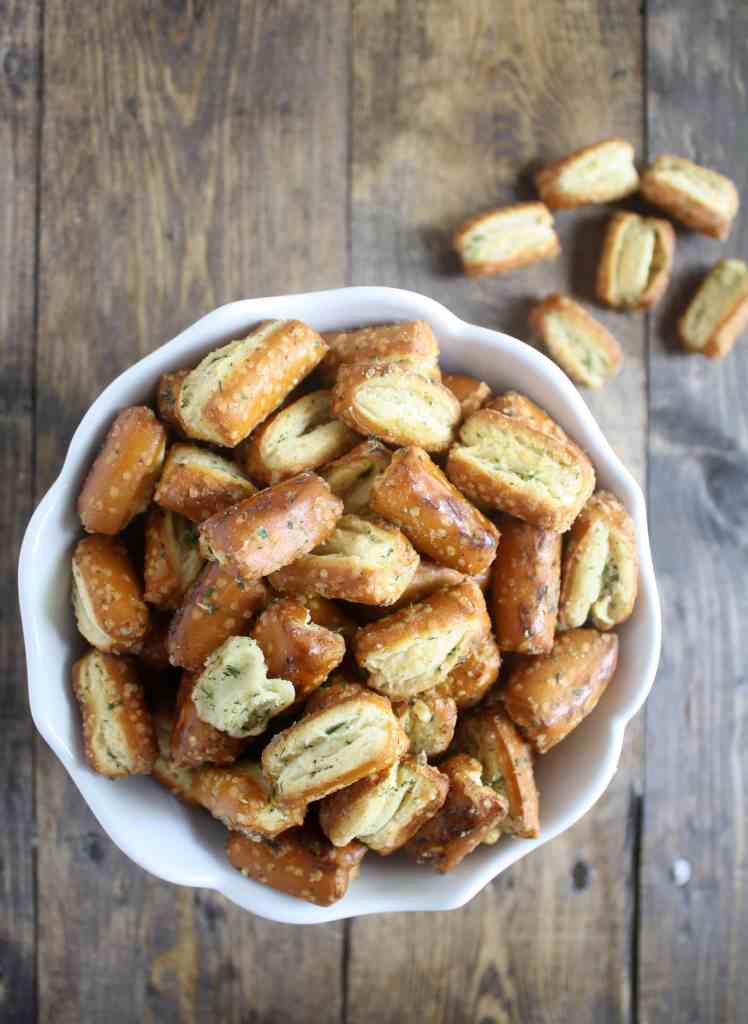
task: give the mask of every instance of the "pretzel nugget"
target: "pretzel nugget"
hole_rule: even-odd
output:
[[[442,374],[442,382],[453,394],[461,405],[461,419],[463,420],[482,407],[490,400],[491,390],[485,382],[469,376],[458,374]]]
[[[426,322],[420,320],[386,325],[374,325],[353,330],[328,333],[321,335],[330,349],[321,364],[321,370],[326,381],[333,385],[341,366],[355,364],[395,364],[403,369],[410,370],[438,381],[440,377],[438,365],[439,351],[438,343],[431,328]]]
[[[345,512],[351,514],[365,514],[368,510],[369,495],[374,482],[390,463],[391,452],[377,440],[370,439],[354,447],[349,453],[320,470],[320,474],[327,482],[333,493],[343,500]]]
[[[552,209],[572,208],[588,204],[610,202],[634,193],[639,185],[639,177],[634,162],[634,148],[623,139],[613,138],[580,149],[557,161],[542,168],[535,176],[535,184],[542,200]]]
[[[258,610],[266,605],[269,598],[268,588],[262,580],[247,582],[224,569],[216,563],[209,563],[204,568],[175,615],[169,629],[168,647],[171,664],[193,671],[199,671],[210,654],[232,635],[240,635],[245,631],[249,621]]]
[[[508,516],[501,520],[502,538],[494,567],[491,605],[496,639],[500,649],[528,654],[548,653],[553,646],[557,617],[561,576],[561,556],[562,542],[561,535]]]
[[[482,591],[472,580],[466,580],[453,588],[436,592],[423,601],[411,605],[361,629],[354,638],[353,653],[359,665],[369,673],[368,683],[370,687],[395,699],[406,699],[443,683],[455,666],[465,659],[473,647],[491,631]]]
[[[82,716],[86,760],[94,771],[111,779],[121,778],[133,774],[150,773],[157,756],[157,748],[152,720],[146,708],[143,691],[133,661],[92,650],[74,664],[72,671],[73,688]]]
[[[481,574],[494,561],[500,533],[491,522],[469,503],[421,448],[411,446],[395,452],[389,466],[376,480],[370,494],[370,505],[372,510],[399,527],[418,551],[438,562],[469,575]]]
[[[316,593],[329,598],[336,598],[368,605],[389,605],[398,599],[412,578],[419,563],[419,556],[401,531],[380,518],[343,515],[338,521],[333,532],[309,554],[303,556],[270,576],[270,584],[281,593]]]
[[[354,696],[368,692],[364,684],[356,680],[346,673],[338,670],[320,687],[312,693],[305,705],[305,714],[309,715],[333,706]]]
[[[255,494],[257,489],[232,462],[208,450],[194,445],[176,444],[169,451],[154,498],[160,506],[175,512],[196,523],[201,523],[210,517]]]
[[[558,635],[552,651],[548,654],[526,659],[513,670],[501,695],[507,714],[538,753],[545,753],[567,736],[594,709],[613,675],[617,664],[618,638],[614,633],[601,634],[591,629],[574,629]]]
[[[405,847],[405,851],[419,863],[431,864],[442,873],[451,871],[496,829],[507,813],[508,802],[505,797],[483,783],[481,762],[464,754],[455,754],[440,765],[440,771],[449,779],[449,789],[446,800],[440,811],[421,828]]]
[[[184,425],[179,417],[179,397],[182,383],[191,371],[184,369],[162,374],[158,381],[156,402],[158,417],[161,421],[180,433],[185,434]]]
[[[561,628],[580,627],[589,619],[597,629],[606,630],[625,621],[632,613],[636,599],[638,584],[638,557],[633,523],[627,511],[615,496],[605,491],[599,491],[590,498],[571,529],[564,552],[559,620]]]
[[[488,835],[483,842],[497,841],[500,832],[528,838],[536,837],[539,833],[538,794],[535,782],[531,749],[502,709],[498,707],[480,707],[461,717],[454,748],[475,758],[481,763],[484,782],[508,801],[508,813],[500,822],[496,835]]]
[[[251,635],[261,649],[266,660],[268,672],[273,676],[289,680],[294,685],[296,702],[303,700],[322,684],[343,659],[346,649],[345,641],[342,636],[313,622],[309,608],[291,599],[281,599],[271,604],[259,617],[253,628]]]
[[[340,369],[333,393],[333,414],[341,419],[360,434],[373,435],[390,444],[397,446],[416,444],[429,451],[445,451],[450,445],[454,429],[461,417],[460,404],[450,390],[438,382],[394,365],[365,365],[344,366]]]
[[[691,300],[678,325],[678,334],[684,349],[693,352],[698,352],[709,358],[722,358],[729,352],[736,340],[748,323],[748,266],[741,260],[732,259],[719,261],[710,271]]]
[[[331,535],[343,508],[342,501],[333,494],[326,483],[314,473],[308,472],[268,488],[205,521],[200,527],[200,543],[204,556],[218,562],[246,580],[257,579],[270,574],[306,554]]]
[[[383,857],[392,854],[406,843],[444,804],[449,786],[448,779],[423,759],[407,757],[389,769],[359,781],[353,785],[326,798],[321,804],[319,817],[321,828],[336,847],[344,846],[356,838]]]
[[[647,309],[655,305],[665,292],[670,278],[675,245],[675,234],[671,224],[666,220],[641,217],[633,213],[618,212],[609,220],[597,275],[597,295],[602,302],[619,309]]]
[[[92,646],[102,651],[117,654],[135,651],[146,633],[149,621],[148,609],[144,602],[141,587],[124,545],[118,540],[105,536],[89,536],[78,542],[72,558],[72,601],[79,631]]]
[[[307,394],[281,409],[261,425],[246,442],[243,464],[248,474],[266,484],[273,484],[307,470],[313,470],[348,453],[360,440],[359,436],[331,414],[331,390],[322,390]]]
[[[351,639],[357,627],[356,621],[336,602],[318,595],[302,595],[299,600],[309,611],[311,622],[330,631],[337,633],[346,640]]]
[[[78,512],[85,530],[89,533],[114,535],[122,531],[132,519],[148,507],[164,458],[167,433],[149,408],[139,406],[127,408],[118,414],[86,478],[78,500]]]
[[[443,695],[435,689],[423,693],[407,701],[400,701],[393,703],[393,709],[410,741],[410,753],[416,755],[421,753],[430,758],[447,751],[452,741],[457,721],[457,705],[451,696]]]
[[[521,420],[534,429],[542,433],[548,434],[557,440],[566,443],[570,440],[567,434],[549,415],[526,396],[518,392],[511,390],[500,394],[484,407],[495,410],[507,416]]]
[[[622,364],[623,356],[620,346],[612,334],[580,305],[565,295],[555,294],[549,296],[531,311],[530,322],[536,333],[541,337],[548,352],[573,381],[582,386],[598,389],[618,373]]]
[[[200,719],[234,738],[244,738],[259,735],[265,731],[270,719],[291,705],[295,698],[294,686],[289,680],[268,677],[264,654],[253,638],[235,636],[228,639],[208,657],[202,672],[196,680],[191,696]]]
[[[153,766],[152,775],[160,784],[179,799],[188,804],[199,805],[195,790],[195,773],[193,769],[175,764],[171,757],[171,737],[176,716],[175,709],[162,705],[153,712],[153,719],[158,749],[158,756]]]
[[[491,409],[483,409],[468,419],[460,430],[460,441],[450,450],[447,468],[447,476],[464,494],[540,527],[560,532],[567,530],[594,489],[595,471],[585,454],[573,443],[560,441],[529,426],[525,421],[510,417]]]
[[[380,610],[385,614],[397,610],[424,598],[438,590],[454,586],[464,581],[465,575],[444,565],[429,561],[422,558],[410,582],[398,600],[388,608]]]
[[[191,522],[176,514],[153,506],[148,512],[145,529],[145,556],[144,563],[145,601],[164,609],[177,608],[204,565],[199,553],[197,533]]]
[[[479,703],[498,679],[501,663],[500,651],[493,637],[489,632],[469,653],[466,658],[454,667],[443,684],[438,687],[438,693],[449,696],[454,700],[459,711],[472,707]]]
[[[690,228],[721,240],[727,239],[739,206],[739,195],[733,182],[722,174],[696,164],[685,158],[669,155],[660,155],[642,176],[640,191],[645,198]]]
[[[236,833],[230,835],[227,847],[228,858],[232,865],[245,876],[291,896],[322,906],[329,906],[344,897],[350,883],[358,874],[360,863],[368,848],[357,841],[340,848],[335,848],[316,826],[306,825],[283,833],[277,839],[256,841]]]
[[[327,351],[327,347],[319,335],[310,327],[297,320],[263,321],[246,336],[211,352],[188,375],[182,383],[179,396],[178,414],[188,436],[233,448],[273,411],[303,378],[315,368]]]
[[[438,590],[457,585],[465,580],[465,574],[422,558],[416,571],[410,582],[397,601],[388,607],[360,606],[357,610],[359,620],[363,623],[374,621],[417,601],[421,600]],[[484,589],[479,579],[474,577],[475,582]]]
[[[303,824],[306,809],[304,805],[289,806],[281,805],[273,800],[269,785],[262,773],[259,763],[243,760],[231,766],[221,767],[201,767],[194,772],[194,792],[196,801],[231,831],[244,835],[251,839],[273,838],[288,829]]]
[[[178,767],[198,767],[207,763],[222,765],[230,764],[237,760],[246,746],[245,739],[232,737],[204,721],[199,717],[192,695],[198,674],[185,672],[182,677],[177,695],[176,712],[170,742],[171,763]]]
[[[471,277],[497,274],[557,255],[560,249],[559,241],[554,229],[552,215],[546,206],[539,202],[528,202],[491,210],[471,218],[460,226],[454,235],[453,246],[460,257],[466,274]]]
[[[273,785],[276,798],[282,802],[303,803],[318,799],[354,783],[359,779],[388,767],[407,751],[408,740],[392,711],[388,700],[372,692],[362,692],[305,715],[296,723],[275,736],[262,752],[262,769]]]

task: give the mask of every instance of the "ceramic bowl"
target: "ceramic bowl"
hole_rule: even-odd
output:
[[[246,910],[278,922],[317,923],[377,912],[441,910],[460,907],[510,865],[569,828],[593,807],[612,779],[618,765],[626,725],[641,706],[653,684],[660,648],[660,610],[649,544],[645,502],[639,486],[615,454],[574,386],[549,359],[516,338],[462,321],[434,300],[408,291],[370,287],[238,301],[215,310],[121,374],[96,398],[73,436],[60,475],[40,503],[26,531],[19,564],[19,585],[31,710],[36,726],[67,770],[104,830],[131,859],[156,876],[179,885],[212,888]],[[444,368],[484,378],[494,390],[519,389],[540,405],[591,455],[600,485],[617,493],[634,519],[641,568],[639,598],[633,615],[620,630],[620,661],[615,678],[592,715],[562,744],[538,761],[537,776],[541,799],[541,835],[535,840],[504,838],[495,846],[483,846],[446,877],[401,859],[369,855],[345,898],[329,908],[314,907],[244,878],[229,865],[224,852],[226,830],[207,815],[180,803],[146,776],[112,782],[90,771],[84,760],[79,716],[70,689],[70,667],[82,648],[70,605],[70,554],[81,530],[76,511],[76,500],[83,478],[116,412],[127,405],[152,401],[156,381],[161,373],[194,364],[207,352],[266,318],[298,318],[323,331],[371,323],[423,318],[430,323],[440,343]]]

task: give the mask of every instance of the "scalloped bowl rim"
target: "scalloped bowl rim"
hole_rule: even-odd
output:
[[[124,371],[106,387],[86,412],[72,438],[60,474],[40,502],[26,530],[19,559],[19,595],[26,653],[30,706],[35,725],[64,766],[104,830],[126,855],[155,876],[176,884],[214,889],[256,915],[284,923],[318,923],[371,913],[454,909],[464,905],[508,866],[572,826],[595,804],[612,780],[620,758],[625,728],[646,699],[656,674],[661,642],[661,616],[648,534],[646,504],[641,489],[610,446],[576,388],[552,361],[530,346],[506,334],[462,321],[438,302],[421,294],[394,288],[352,287],[294,295],[244,300],[221,306]],[[89,461],[117,410],[152,393],[157,377],[246,329],[258,320],[278,317],[299,318],[324,331],[363,323],[427,319],[438,337],[446,367],[486,378],[491,386],[515,387],[541,403],[589,453],[602,484],[618,494],[634,520],[640,564],[640,592],[634,616],[622,627],[621,658],[616,680],[624,673],[624,683],[609,687],[595,712],[565,742],[541,760],[539,775],[541,798],[541,836],[533,840],[505,838],[494,847],[482,847],[448,877],[417,868],[396,857],[386,860],[369,856],[344,899],[329,907],[316,907],[257,884],[233,870],[222,853],[224,829],[206,815],[183,806],[145,777],[112,784],[86,767],[67,680],[75,636],[68,600],[69,552],[79,532],[74,499]]]

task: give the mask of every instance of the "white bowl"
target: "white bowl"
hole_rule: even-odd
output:
[[[92,404],[72,438],[62,471],[34,513],[23,540],[19,566],[19,584],[31,710],[37,728],[62,762],[106,833],[133,860],[154,875],[177,884],[215,889],[239,906],[277,922],[316,923],[376,912],[442,910],[460,907],[511,864],[573,825],[594,805],[609,784],[617,768],[626,724],[644,702],[655,677],[660,647],[660,610],[649,544],[645,502],[639,486],[614,453],[575,388],[557,366],[533,348],[509,336],[463,322],[436,301],[408,291],[373,286],[242,301],[220,307],[120,375]],[[202,812],[186,808],[146,776],[113,783],[89,770],[84,760],[79,717],[70,691],[70,666],[82,647],[70,607],[70,552],[81,531],[75,503],[85,473],[116,412],[125,406],[151,400],[158,375],[196,362],[206,352],[266,318],[298,318],[321,330],[420,318],[430,323],[439,341],[445,368],[485,379],[494,390],[513,388],[524,392],[549,412],[588,452],[596,468],[599,484],[617,494],[634,518],[640,562],[640,592],[634,615],[620,630],[620,658],[616,676],[593,714],[562,744],[538,762],[537,775],[541,798],[541,836],[534,840],[504,838],[495,846],[480,848],[447,877],[399,859],[368,856],[345,898],[329,908],[312,906],[245,879],[229,865],[224,853],[225,829]]]

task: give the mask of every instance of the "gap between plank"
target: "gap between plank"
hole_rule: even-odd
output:
[[[631,846],[632,907],[629,973],[631,998],[631,1006],[630,1019],[633,1024],[639,1024],[639,972],[641,904],[640,881],[642,843],[643,837],[644,796],[632,788],[629,804],[628,825],[632,835]]]

